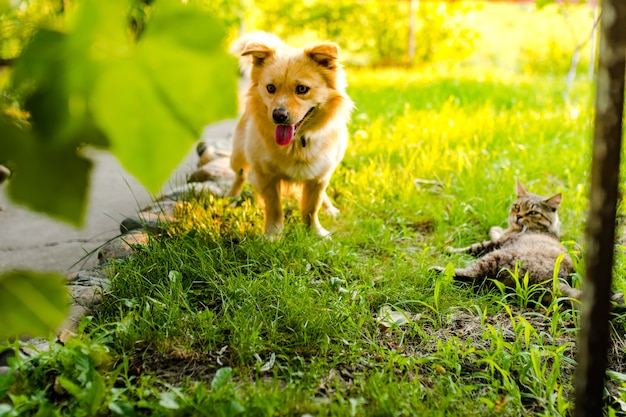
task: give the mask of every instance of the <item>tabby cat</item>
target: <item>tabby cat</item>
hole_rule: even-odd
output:
[[[492,227],[489,232],[490,240],[478,243],[462,248],[448,248],[449,252],[482,255],[476,262],[464,268],[455,268],[455,280],[470,282],[482,282],[489,278],[493,278],[510,287],[515,287],[515,283],[510,271],[515,271],[517,263],[520,278],[528,272],[530,285],[539,284],[552,279],[557,258],[562,255],[558,275],[561,279],[560,290],[564,295],[580,299],[581,291],[569,286],[570,276],[574,271],[572,260],[566,250],[559,242],[560,224],[557,212],[563,197],[560,193],[549,198],[545,198],[531,193],[517,180],[517,198],[510,208],[508,220],[509,227],[505,230],[497,226]],[[436,271],[443,272],[446,268],[434,267]]]

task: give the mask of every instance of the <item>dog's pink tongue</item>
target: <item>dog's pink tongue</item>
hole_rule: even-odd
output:
[[[284,146],[288,145],[294,137],[295,129],[294,125],[277,125],[275,132],[275,139],[278,144]]]

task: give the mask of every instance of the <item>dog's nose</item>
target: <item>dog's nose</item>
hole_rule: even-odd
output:
[[[289,118],[289,113],[287,109],[281,108],[277,108],[273,110],[272,114],[273,120],[277,123],[285,123]]]

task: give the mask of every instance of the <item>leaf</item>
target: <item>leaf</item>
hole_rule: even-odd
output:
[[[80,386],[72,381],[68,378],[62,375],[58,375],[55,382],[67,392],[73,396],[79,398],[83,397],[83,387]]]
[[[236,111],[236,64],[223,47],[225,31],[216,19],[196,7],[177,1],[158,2],[140,43],[131,42],[128,31],[128,0],[82,0],[68,19],[68,30],[64,33],[44,29],[37,32],[18,60],[12,74],[12,85],[25,99],[26,107],[31,116],[29,131],[22,131],[0,120],[0,161],[10,160],[18,168],[9,189],[11,197],[37,211],[42,211],[77,225],[83,222],[91,163],[75,151],[86,144],[109,147],[127,169],[152,192],[157,192],[200,135],[204,126],[212,121],[234,116]]]
[[[232,378],[233,372],[232,368],[228,367],[223,367],[218,370],[215,375],[211,383],[211,391],[217,391],[224,387],[230,380]]]
[[[12,10],[9,0],[0,0],[0,14],[3,13],[8,12]],[[0,411],[0,416],[1,414],[1,409]]]
[[[168,273],[168,277],[170,281],[170,282],[174,283],[181,282],[182,280],[182,274],[178,271],[173,270]]]
[[[35,336],[48,336],[65,318],[69,309],[69,296],[64,284],[64,279],[61,275],[49,273],[40,273],[20,271],[13,271],[0,275],[0,339],[18,336],[24,334]]]
[[[58,142],[62,143],[69,140],[73,136],[67,133],[67,126],[70,121],[69,98],[69,92],[66,85],[67,73],[66,35],[59,32],[42,29],[37,32],[28,46],[17,61],[12,80],[15,88],[22,88],[30,91],[25,101],[25,110],[29,112],[31,116],[30,120],[34,135],[44,142]]]
[[[175,109],[180,112],[181,119],[197,130],[209,122],[233,116],[236,105],[236,73],[237,63],[235,57],[225,52],[226,48],[223,44],[226,32],[222,24],[212,16],[195,7],[191,4],[185,5],[179,2],[156,3],[154,16],[147,28],[138,49],[138,59],[146,68],[145,72]]]
[[[171,109],[141,69],[134,61],[125,60],[111,66],[102,75],[92,95],[94,114],[97,122],[103,129],[109,139],[112,151],[129,172],[139,180],[152,192],[157,192],[180,161],[187,153],[197,137],[185,123],[172,114]]]
[[[126,168],[152,192],[157,192],[200,135],[204,126],[212,121],[234,116],[236,107],[236,62],[222,47],[225,32],[213,17],[194,7],[177,2],[159,2],[135,52],[100,64],[99,82],[94,87],[90,102],[97,122],[109,138],[112,150]]]
[[[38,168],[30,169],[30,165],[22,164],[22,169],[17,172],[9,186],[10,195],[15,201],[24,203],[36,211],[42,211],[76,225],[82,225],[84,218],[89,175],[92,166],[91,162],[68,151],[55,149],[47,152],[32,152],[30,162]]]
[[[88,410],[89,415],[96,415],[97,411],[101,408],[106,392],[106,388],[103,377],[95,371],[92,375],[92,380],[86,384],[87,388],[86,393],[84,400],[83,408]]]
[[[129,402],[125,401],[117,401],[115,402],[110,402],[108,406],[109,410],[113,413],[117,415],[125,416],[129,416],[134,415],[134,409],[133,405]]]
[[[626,383],[626,374],[620,372],[609,370],[607,370],[606,373],[610,378],[614,380],[622,383]]]
[[[393,327],[401,326],[420,319],[422,315],[418,315],[412,316],[407,312],[394,310],[391,306],[387,305],[380,308],[377,319],[379,326],[380,330],[387,330]]]
[[[275,363],[276,356],[274,352],[272,352],[268,361],[261,366],[260,371],[262,373],[267,372],[272,369]]]
[[[36,211],[41,211],[78,226],[83,224],[91,162],[76,153],[78,146],[86,142],[106,144],[100,131],[95,127],[89,114],[78,104],[81,100],[74,100],[74,105],[70,107],[70,93],[65,82],[67,74],[66,36],[58,32],[40,30],[17,62],[12,81],[15,88],[27,91],[26,108],[30,112],[32,129],[25,131],[5,120],[0,120],[0,130],[3,139],[0,145],[0,159],[11,160],[17,168],[14,178],[9,187],[9,195],[15,200]]]
[[[246,409],[243,405],[236,400],[235,401],[234,399],[230,401],[229,406],[227,410],[227,415],[232,415],[232,416],[244,413]]]
[[[159,401],[159,405],[167,409],[171,409],[173,410],[181,408],[176,400],[176,393],[172,392],[163,392],[159,394],[160,399]]]

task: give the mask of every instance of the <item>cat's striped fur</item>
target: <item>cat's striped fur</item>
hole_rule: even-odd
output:
[[[489,232],[490,240],[481,242],[462,248],[448,248],[448,252],[465,253],[480,256],[477,261],[464,268],[455,268],[455,280],[481,283],[490,278],[495,279],[510,287],[514,287],[515,283],[511,273],[518,268],[518,277],[522,278],[528,272],[530,284],[539,284],[552,279],[557,261],[560,257],[558,276],[561,280],[561,291],[568,296],[580,298],[581,292],[569,286],[570,276],[574,271],[574,266],[570,256],[559,240],[560,224],[557,212],[562,199],[561,194],[546,198],[530,193],[518,180],[517,185],[517,198],[509,209],[508,228],[492,227]],[[445,268],[437,267],[435,269],[442,272]]]

